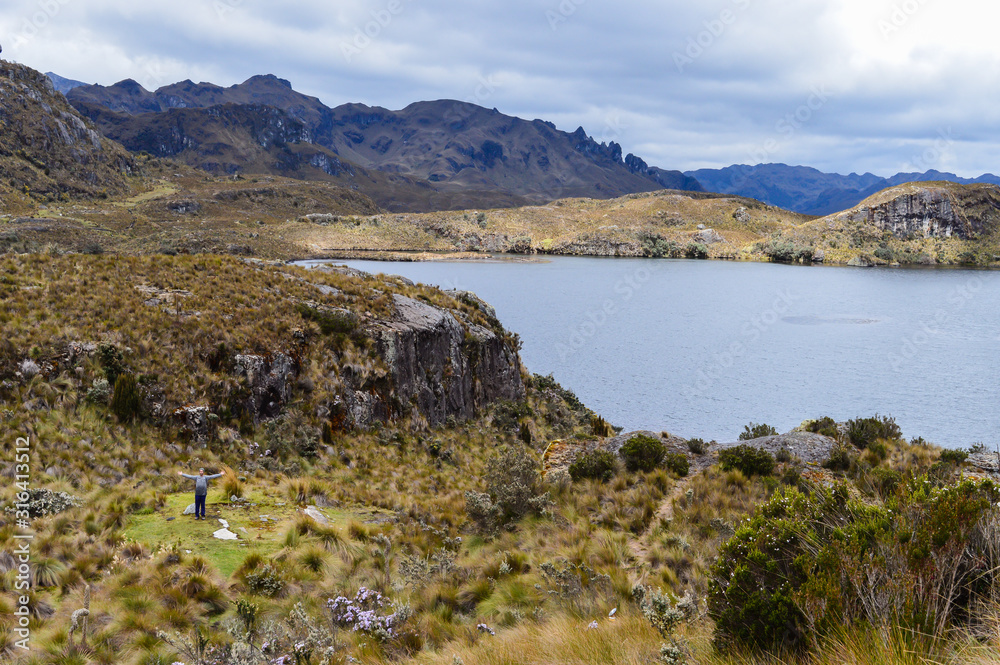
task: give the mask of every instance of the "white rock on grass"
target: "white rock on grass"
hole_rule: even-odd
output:
[[[213,533],[213,537],[220,540],[234,540],[238,539],[238,535],[227,529],[229,528],[220,529]]]
[[[314,506],[309,506],[303,511],[305,515],[309,517],[321,525],[329,525],[329,520]]]
[[[196,504],[192,503],[184,510],[183,514],[186,515],[194,514],[195,512],[195,505]]]

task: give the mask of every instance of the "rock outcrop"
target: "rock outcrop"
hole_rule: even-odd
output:
[[[257,355],[236,355],[235,360],[235,374],[244,381],[249,393],[244,402],[246,412],[252,414],[255,421],[266,420],[277,416],[291,397],[293,381],[298,376],[298,366],[290,356],[279,352],[268,357]]]
[[[871,224],[900,238],[942,238],[955,237],[965,240],[972,239],[994,228],[1000,220],[1000,187],[993,185],[958,185],[947,183],[926,184],[910,184],[886,190],[866,200],[857,208],[835,216],[840,219]]]
[[[440,424],[450,416],[460,420],[471,418],[483,407],[498,400],[519,400],[524,398],[520,361],[515,348],[505,337],[499,325],[491,329],[475,323],[460,313],[397,294],[393,296],[396,312],[392,320],[375,322],[368,332],[374,337],[377,349],[388,370],[380,390],[370,390],[368,395],[355,395],[352,412],[356,421],[380,413],[402,416],[419,414],[432,425]]]

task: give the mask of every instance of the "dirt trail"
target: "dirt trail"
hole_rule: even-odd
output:
[[[662,501],[648,528],[643,533],[629,539],[628,545],[635,561],[629,572],[632,583],[635,584],[641,580],[645,571],[643,563],[649,552],[648,538],[651,532],[664,520],[674,519],[674,501],[682,497],[687,490],[690,483],[690,476],[678,479],[678,480],[670,492]]]

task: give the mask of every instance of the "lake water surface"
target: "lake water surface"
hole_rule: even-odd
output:
[[[827,415],[839,420],[878,413],[893,415],[907,437],[921,436],[940,445],[963,448],[980,441],[992,447],[1000,429],[1000,273],[939,269],[876,269],[698,261],[554,257],[543,262],[393,263],[357,261],[340,262],[368,272],[397,274],[442,288],[474,291],[496,308],[500,321],[523,340],[522,358],[531,373],[550,374],[616,426],[670,431],[681,436],[733,441],[748,422],[765,422],[785,432],[807,419]]]

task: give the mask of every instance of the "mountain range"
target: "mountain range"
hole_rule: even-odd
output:
[[[696,179],[709,191],[743,196],[804,214],[822,216],[831,214],[854,207],[863,200],[884,189],[912,182],[951,182],[959,184],[1000,184],[1000,177],[988,173],[975,179],[962,178],[954,174],[931,170],[924,173],[901,173],[885,178],[869,173],[844,175],[822,172],[814,168],[781,164],[759,164],[755,166],[736,165],[720,169],[704,169],[685,172],[689,176]]]
[[[356,103],[329,108],[318,99],[296,92],[288,81],[266,74],[229,87],[186,81],[149,91],[130,79],[111,86],[76,86],[67,93],[68,100],[108,136],[133,151],[174,158],[216,173],[258,172],[310,179],[348,179],[387,209],[432,209],[428,202],[400,195],[400,190],[419,189],[441,193],[435,206],[449,208],[470,207],[469,194],[485,205],[500,207],[572,197],[610,198],[630,193],[668,189],[702,190],[697,181],[676,171],[651,168],[637,155],[625,155],[617,142],[598,143],[581,128],[569,134],[542,120],[527,121],[472,104],[445,100],[414,103],[397,112]],[[394,187],[369,187],[394,177]]]
[[[398,212],[521,206],[572,197],[605,199],[662,189],[717,192],[751,198],[798,213],[822,216],[849,209],[882,189],[911,182],[947,181],[962,184],[1000,183],[1000,177],[988,173],[973,180],[934,170],[883,177],[871,173],[842,175],[808,167],[779,164],[740,165],[682,172],[651,167],[637,155],[626,154],[616,142],[597,143],[582,127],[571,133],[558,130],[552,122],[522,119],[469,103],[445,100],[414,103],[399,111],[353,103],[330,108],[316,98],[297,92],[287,80],[264,74],[230,87],[185,81],[150,91],[131,79],[110,86],[88,85],[50,73],[46,75],[75,108],[95,123],[102,133],[134,152],[173,158],[216,174],[258,173],[332,182],[367,194],[386,210]]]

